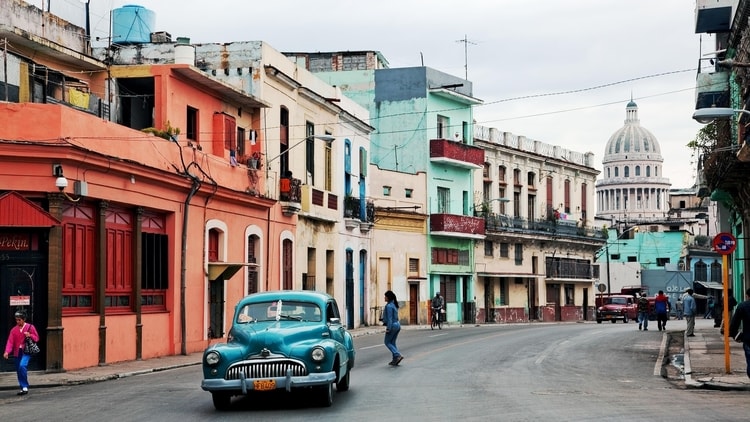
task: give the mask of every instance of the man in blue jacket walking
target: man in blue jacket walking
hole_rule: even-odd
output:
[[[695,299],[694,300],[693,295],[694,291],[690,288],[686,290],[686,293],[683,298],[683,310],[687,325],[686,334],[689,337],[695,337],[694,332],[696,312],[697,311]]]

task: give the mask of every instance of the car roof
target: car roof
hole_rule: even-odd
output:
[[[303,290],[281,290],[279,291],[274,291],[262,292],[249,295],[242,299],[240,303],[251,303],[264,302],[276,300],[306,301],[316,303],[322,306],[327,302],[333,298],[326,293],[322,292]]]

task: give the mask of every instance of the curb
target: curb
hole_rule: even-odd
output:
[[[692,380],[692,369],[690,359],[689,341],[685,332],[683,332],[684,366],[684,374],[685,384],[687,388],[704,388],[705,383],[698,381]]]

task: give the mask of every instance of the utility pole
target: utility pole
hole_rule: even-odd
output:
[[[465,35],[464,39],[456,40],[456,42],[464,43],[465,57],[465,79],[468,80],[468,46],[469,44],[473,45],[477,45],[476,43],[469,41],[466,34]]]

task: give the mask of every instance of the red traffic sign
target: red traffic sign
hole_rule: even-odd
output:
[[[736,238],[730,233],[723,232],[716,235],[713,240],[713,247],[714,251],[722,255],[728,255],[734,252],[736,248]]]

